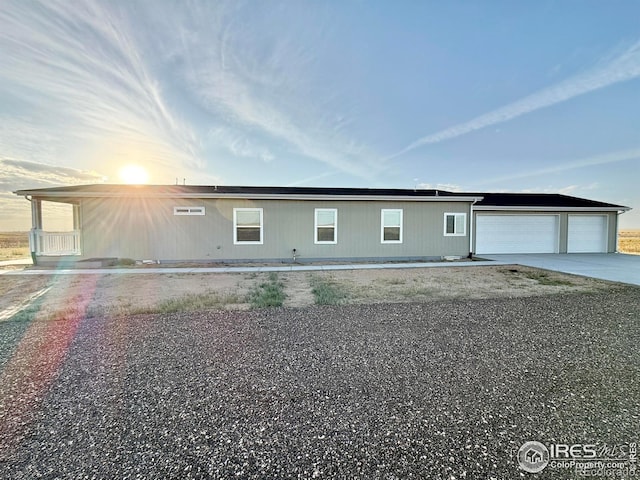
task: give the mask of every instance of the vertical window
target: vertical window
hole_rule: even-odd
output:
[[[444,213],[444,236],[464,236],[466,233],[466,213]]]
[[[233,212],[234,218],[234,244],[263,244],[263,208],[234,208]]]
[[[337,209],[327,209],[315,208],[315,236],[314,240],[316,244],[337,244]]]
[[[381,243],[402,243],[403,209],[381,209]]]

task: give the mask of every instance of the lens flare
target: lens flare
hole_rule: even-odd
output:
[[[134,164],[130,164],[120,168],[119,175],[122,182],[128,184],[144,184],[148,183],[149,176],[146,170],[142,167]]]

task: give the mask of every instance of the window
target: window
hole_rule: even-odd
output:
[[[466,233],[466,213],[444,213],[444,236],[464,236]]]
[[[263,208],[234,208],[233,212],[234,218],[234,244],[263,244]]]
[[[316,244],[337,244],[337,209],[325,209],[317,208],[315,211],[315,238],[314,240]]]
[[[174,215],[205,215],[205,207],[203,206],[192,207],[184,206],[174,206]]]
[[[403,209],[381,209],[381,243],[402,243]]]

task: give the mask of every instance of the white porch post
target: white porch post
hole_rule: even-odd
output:
[[[40,199],[33,198],[31,199],[32,217],[32,228],[36,230],[42,230],[42,207]]]
[[[79,231],[80,229],[80,210],[79,205],[74,205],[72,206],[73,210],[73,230],[75,231]]]
[[[40,252],[41,248],[39,244],[40,235],[39,234],[42,229],[42,207],[41,200],[36,198],[31,198],[32,229],[30,236],[30,250],[33,262],[36,263],[36,255]]]

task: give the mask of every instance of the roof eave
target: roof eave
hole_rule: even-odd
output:
[[[559,211],[630,211],[632,207],[618,206],[613,205],[609,206],[575,207],[565,206],[518,206],[476,205],[473,210],[480,211]]]
[[[12,193],[21,196],[31,196],[42,199],[51,198],[120,198],[124,197],[137,198],[210,199],[222,199],[226,198],[234,199],[269,200],[307,200],[338,201],[342,200],[357,201],[400,201],[423,202],[468,202],[481,201],[484,197],[474,196],[443,195],[439,196],[393,195],[306,194],[271,194],[249,193],[224,193],[218,192],[206,193],[170,192],[165,193],[159,192],[138,192],[132,191],[125,194],[121,192],[79,192],[34,190],[20,190]]]

